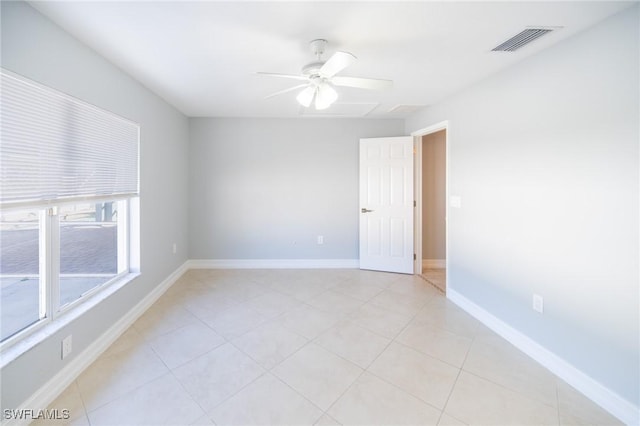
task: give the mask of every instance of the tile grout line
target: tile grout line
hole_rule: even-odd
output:
[[[558,425],[562,424],[561,423],[560,405],[559,398],[559,387],[557,377],[555,381],[556,399],[557,409]]]
[[[464,368],[465,363],[473,345],[476,341],[477,336],[478,338],[478,334],[477,332],[473,339],[473,341],[469,348],[469,350],[465,356],[465,359],[460,369],[466,373],[474,376],[478,378],[486,381],[507,391],[511,393],[516,394],[528,400],[537,404],[543,405],[550,408],[555,408],[559,411],[559,405],[557,383],[557,377],[553,374],[554,380],[555,395],[556,403],[556,407],[533,397],[525,394],[518,390],[496,381],[491,378],[485,377],[475,372],[468,370]],[[501,336],[500,340],[504,340]]]
[[[76,389],[77,392],[83,407],[84,413],[85,416],[89,424],[89,426],[91,426],[91,421],[89,417],[89,413],[85,404],[84,399],[80,390],[79,384],[77,382],[77,377],[75,381],[74,379],[73,385],[75,385]]]
[[[222,335],[203,321],[200,317],[183,305],[183,302],[179,302],[178,306],[190,312],[197,320],[222,338],[225,342],[199,355],[172,368],[171,369],[157,353],[153,347],[149,345],[156,355],[167,368],[172,376],[179,384],[182,389],[197,406],[200,407],[206,418],[215,423],[211,418],[209,413],[200,403],[185,387],[181,380],[175,375],[174,370],[183,366],[197,359],[207,355],[226,344],[229,344],[235,347],[227,337]],[[236,394],[234,393],[211,409],[211,411],[224,402]],[[245,387],[264,375],[263,373],[248,384]],[[222,311],[233,308],[239,304],[230,306]],[[205,285],[210,284],[207,282],[198,281]],[[177,328],[175,331],[187,326],[187,325]],[[208,291],[215,290],[209,287]],[[244,387],[237,391],[240,392]]]
[[[451,389],[443,407],[440,418],[439,417],[438,424],[445,413],[446,415],[446,409],[449,403],[451,397],[458,383],[459,378],[462,373],[463,369],[474,342],[476,341],[477,333],[475,333],[473,338],[466,353],[463,361],[458,369],[458,373]]]
[[[200,319],[197,315],[193,314],[195,316],[209,328],[222,337],[226,342],[213,348],[205,353],[194,358],[176,367],[176,368],[185,365],[194,360],[210,353],[216,350],[225,344],[229,344],[245,356],[249,358],[264,371],[261,374],[222,400],[214,406],[209,411],[205,410],[195,398],[184,388],[184,384],[173,374],[173,369],[170,369],[170,371],[186,393],[191,397],[202,410],[207,418],[215,423],[210,414],[215,409],[235,396],[267,374],[271,374],[269,369],[266,368],[251,356],[235,345],[232,340],[239,338],[256,329],[268,322],[276,319],[285,314],[288,310],[285,310],[274,317],[269,319],[246,331],[232,338],[228,338],[218,332]],[[233,306],[223,310],[223,311],[235,307]],[[247,301],[239,303],[236,306]],[[256,312],[258,315],[262,315],[260,313]],[[260,297],[260,295],[254,297]]]
[[[409,347],[411,346],[405,345],[401,341],[397,341],[397,338],[404,333],[407,328],[412,324],[422,309],[423,309],[434,299],[432,298],[424,304],[416,313],[399,333],[394,337],[393,342],[394,342],[410,349],[417,350],[414,348]],[[442,409],[439,409],[440,413],[436,424],[440,424],[439,423],[448,402],[448,397]],[[457,381],[457,376],[454,382],[454,386],[452,386],[452,391]],[[422,353],[420,350],[416,352]],[[446,364],[450,365],[449,363]]]
[[[395,338],[401,334],[409,325],[417,315],[419,311],[419,309],[411,318],[402,330],[392,339],[390,339],[389,343],[385,347],[366,368],[363,369],[363,370],[358,376],[338,397],[327,409],[325,412],[325,414],[333,418],[329,413],[329,411],[360,379],[365,373],[373,374],[368,369],[388,348],[395,340]],[[357,366],[357,365],[350,361],[345,359],[347,361]],[[379,377],[378,376],[374,374],[375,377]],[[341,355],[340,358],[344,359]],[[424,306],[422,307],[426,306],[426,302]],[[406,392],[401,389],[401,391]],[[394,386],[397,388],[397,386],[393,385]],[[394,282],[398,280],[394,280]]]
[[[479,379],[483,380],[508,392],[509,393],[517,395],[522,398],[534,403],[538,405],[541,405],[551,409],[558,409],[555,407],[532,397],[524,394],[519,391],[515,390],[504,385],[482,376],[476,373],[467,370],[461,369],[463,371],[467,374],[471,375]]]
[[[459,377],[463,371],[467,374],[472,375],[480,379],[484,380],[509,392],[515,394],[532,402],[549,407],[550,408],[554,408],[547,404],[522,393],[516,390],[499,383],[498,383],[493,380],[479,375],[473,372],[469,371],[464,368],[469,354],[473,345],[476,341],[478,336],[478,331],[474,336],[471,344],[465,355],[465,358],[460,368],[460,371],[450,395],[452,394]],[[556,401],[557,399],[557,383],[556,385]],[[559,412],[559,405],[556,408]],[[559,413],[558,415],[558,421],[559,419]],[[447,400],[448,405],[449,400]]]
[[[243,354],[251,359],[264,370],[264,373],[257,377],[252,381],[213,407],[211,411],[215,410],[218,407],[238,394],[264,376],[269,375],[287,386],[291,390],[318,409],[322,414],[316,419],[314,423],[318,421],[325,413],[323,410],[305,396],[292,387],[271,371],[277,367],[313,342],[313,340],[301,335],[293,330],[289,330],[286,326],[282,326],[284,329],[306,340],[305,344],[290,354],[285,358],[270,368],[266,368],[250,355],[234,344],[232,340],[234,340],[247,334],[264,325],[265,323],[275,321],[293,310],[294,309],[286,309],[274,317],[240,335],[236,336],[227,342]],[[285,293],[277,291],[270,287],[270,290],[294,299],[299,302],[300,305],[305,305],[313,307],[305,302]],[[329,290],[325,290],[317,295],[319,295]]]
[[[271,371],[303,349],[313,343],[315,339],[329,329],[322,332],[313,339],[310,339],[305,336],[303,336],[293,330],[289,330],[285,325],[281,326],[286,330],[295,334],[307,340],[304,345],[303,345],[278,363],[269,369],[264,368],[258,361],[254,359],[251,355],[247,354],[230,341],[228,342],[241,352],[250,358],[264,369],[265,373],[260,376],[234,394],[230,396],[219,404],[216,407],[228,400],[256,381],[260,378],[268,374],[277,379],[278,380],[315,407],[319,409],[322,414],[316,419],[314,423],[318,421],[325,413],[328,417],[330,415],[328,414],[305,396],[292,387]],[[307,301],[302,301],[292,296],[282,292],[279,292],[271,288],[272,290],[290,297],[292,297],[302,305],[306,305],[322,312],[325,312],[307,303]],[[282,312],[275,317],[267,321],[274,321],[294,309],[289,309]],[[332,287],[325,290],[312,297],[316,297],[329,291],[335,286]],[[244,335],[253,330],[250,330],[243,334]],[[237,336],[233,339],[240,337],[242,336]],[[254,330],[260,326],[259,324]],[[329,352],[333,354],[333,352],[327,351]],[[346,361],[350,362],[352,361],[344,360]]]
[[[380,376],[367,368],[365,372],[372,375],[391,386],[404,393],[415,398],[420,402],[429,406],[433,408],[442,414],[444,408],[440,408],[430,402],[426,401],[420,397],[410,391],[406,390],[402,388],[398,385],[392,382],[385,378]],[[370,364],[373,365],[375,361]]]
[[[322,414],[316,419],[315,420],[313,424],[315,425],[322,416],[326,414],[326,412],[316,405],[316,404],[294,388],[278,376],[270,371],[269,370],[269,374],[282,383],[294,392],[319,410]],[[310,341],[306,344],[311,343]]]
[[[185,387],[183,383],[177,378],[173,371],[174,370],[170,370],[170,373],[174,379],[178,382],[181,388],[197,406],[201,409],[205,416],[211,420],[209,415],[202,405],[191,395]]]
[[[307,345],[312,343],[331,354],[353,365],[362,370],[360,374],[355,379],[329,406],[326,410],[323,410],[323,414],[333,419],[336,419],[330,415],[329,410],[345,395],[362,376],[367,370],[367,368],[363,368],[351,361],[317,344],[315,340],[335,326],[332,326],[317,335],[314,339],[310,339]],[[391,340],[380,353],[376,358],[377,359],[387,348],[393,340]],[[369,302],[363,302],[356,310],[361,308],[365,304]],[[376,361],[374,359],[369,365]],[[356,311],[354,310],[352,313]]]
[[[146,346],[151,352],[165,367],[168,371],[164,372],[158,376],[152,378],[143,382],[124,392],[112,398],[97,406],[91,410],[87,410],[84,400],[84,398],[82,399],[83,405],[87,414],[87,418],[89,413],[97,410],[134,391],[166,375],[170,370],[166,365],[162,359],[158,356],[151,346],[143,338],[141,344]],[[84,371],[86,371],[94,365],[96,361],[100,360],[102,356],[101,356]],[[80,388],[78,385],[78,390],[82,396],[82,393],[80,392]],[[114,355],[110,355],[106,357],[109,358]],[[137,346],[138,344],[133,345]],[[124,352],[124,350],[120,352]]]

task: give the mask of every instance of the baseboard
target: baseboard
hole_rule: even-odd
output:
[[[18,411],[23,410],[37,409],[36,407],[46,408],[88,367],[113,343],[151,306],[169,289],[182,274],[188,270],[188,262],[186,262],[173,272],[133,308],[83,351],[29,398],[18,407]],[[32,419],[12,419],[2,423],[2,426],[28,425]]]
[[[548,369],[601,407],[626,424],[631,425],[637,425],[640,421],[640,408],[620,396],[547,349],[474,303],[453,289],[447,288],[447,296],[450,300],[522,351]]]
[[[422,268],[425,269],[442,269],[446,267],[446,259],[423,259],[422,262]]]
[[[188,261],[188,265],[189,269],[344,269],[359,268],[359,259],[193,259]]]

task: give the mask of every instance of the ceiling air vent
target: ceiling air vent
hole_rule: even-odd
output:
[[[425,105],[397,105],[387,112],[390,114],[410,114],[415,112],[425,107]]]
[[[518,34],[512,37],[504,42],[498,46],[492,49],[492,51],[507,51],[511,52],[515,51],[537,39],[546,34],[554,30],[551,28],[527,28]]]

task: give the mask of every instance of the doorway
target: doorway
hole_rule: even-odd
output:
[[[419,275],[440,290],[446,294],[447,276],[447,233],[448,151],[447,122],[434,126],[414,133],[415,161],[415,198],[416,198],[414,239],[416,252],[415,273]]]

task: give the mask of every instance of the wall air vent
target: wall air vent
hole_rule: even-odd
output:
[[[528,28],[524,30],[518,34],[512,37],[496,47],[491,50],[494,51],[505,51],[512,52],[517,50],[537,39],[546,34],[547,34],[555,29],[547,27],[542,28],[538,27],[539,28]]]

